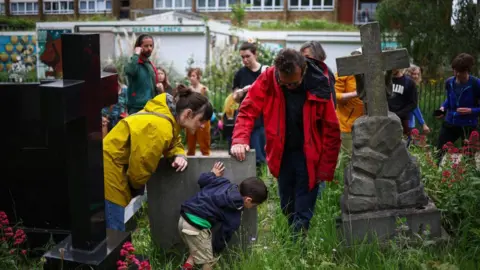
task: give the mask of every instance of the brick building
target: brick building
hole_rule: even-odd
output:
[[[250,24],[257,24],[270,21],[294,21],[305,18],[316,19],[325,19],[329,21],[350,24],[357,24],[374,19],[376,6],[380,0],[0,0],[0,13],[8,16],[33,18],[43,20],[52,17],[72,17],[81,18],[97,14],[110,15],[119,18],[132,18],[132,14],[142,15],[148,15],[174,10],[198,13],[220,21],[230,22],[231,5],[241,1],[248,5],[246,12],[246,21]]]

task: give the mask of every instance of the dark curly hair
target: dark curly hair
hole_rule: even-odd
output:
[[[275,68],[280,72],[290,74],[295,72],[296,67],[299,67],[302,71],[305,69],[306,65],[306,61],[304,56],[299,52],[293,49],[282,49],[275,58],[274,63]]]
[[[451,64],[451,66],[455,71],[460,72],[466,72],[464,71],[470,72],[475,63],[475,60],[473,56],[469,54],[465,53],[461,53],[454,58]]]

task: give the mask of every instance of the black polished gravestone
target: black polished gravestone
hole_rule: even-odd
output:
[[[101,120],[100,112],[102,107],[115,103],[117,99],[117,74],[100,74],[99,47],[99,34],[78,35],[62,35],[64,67],[64,80],[41,84],[0,84],[0,108],[2,115],[7,116],[4,123],[9,132],[2,132],[6,161],[2,165],[5,177],[0,178],[0,209],[6,211],[13,223],[21,221],[27,233],[31,247],[39,245],[45,240],[42,236],[52,236],[60,242],[44,255],[46,259],[45,269],[60,269],[60,264],[65,269],[114,269],[121,245],[130,239],[129,233],[106,230],[105,225]]]

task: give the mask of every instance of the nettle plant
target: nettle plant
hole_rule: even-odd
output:
[[[23,248],[27,238],[25,232],[21,229],[15,227],[10,226],[10,223],[8,217],[4,211],[0,211],[0,269],[16,269],[16,266],[22,262],[26,261],[27,257],[27,250]]]

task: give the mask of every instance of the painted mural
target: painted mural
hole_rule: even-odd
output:
[[[28,69],[33,70],[36,68],[36,62],[37,58],[36,51],[36,35],[0,35],[0,72],[8,72],[12,68],[12,64],[18,62],[16,61],[22,60]]]
[[[63,77],[62,62],[62,51],[61,34],[68,33],[72,33],[72,29],[38,29],[37,33],[38,35],[38,59],[37,66],[38,70],[37,73],[39,78],[53,78],[60,79]]]

